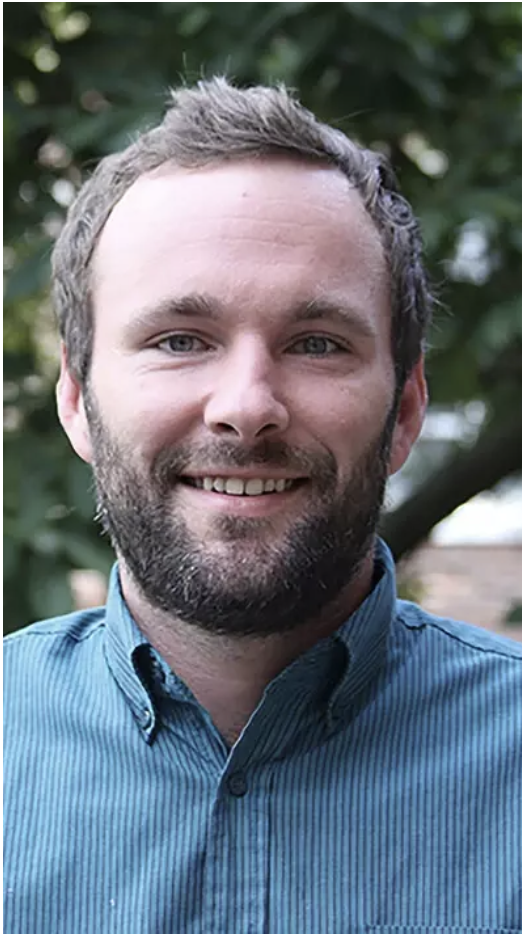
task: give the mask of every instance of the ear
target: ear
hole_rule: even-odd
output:
[[[61,354],[61,368],[56,390],[58,415],[62,426],[66,433],[75,451],[85,462],[92,463],[92,451],[89,427],[85,407],[83,392],[77,378],[73,376],[68,365],[65,348],[62,343]]]
[[[419,435],[424,421],[428,398],[427,388],[424,371],[424,360],[422,357],[418,362],[405,383],[401,396],[392,439],[389,462],[389,475],[394,474],[403,466],[407,459],[413,446]]]

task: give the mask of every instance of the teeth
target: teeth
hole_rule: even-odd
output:
[[[280,493],[291,488],[295,482],[291,479],[251,479],[245,480],[238,478],[227,478],[206,476],[203,479],[199,478],[194,479],[196,487],[209,491],[214,491],[231,495],[238,496],[246,495],[253,496],[275,492]]]
[[[244,493],[244,489],[245,485],[243,480],[234,478],[228,478],[225,483],[225,493],[232,495],[241,495]]]
[[[245,489],[245,493],[248,495],[259,495],[263,493],[265,488],[264,482],[260,479],[250,479],[246,482]]]

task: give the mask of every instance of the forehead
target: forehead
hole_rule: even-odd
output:
[[[320,296],[350,292],[364,305],[388,306],[387,267],[379,234],[358,193],[338,169],[282,157],[257,160],[236,161],[188,171],[168,164],[139,178],[114,208],[101,235],[94,257],[95,307],[125,306],[127,311],[177,293],[205,291],[216,295],[222,304],[270,299],[283,302],[286,293],[306,301],[312,292]]]

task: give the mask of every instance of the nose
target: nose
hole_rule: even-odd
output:
[[[286,430],[290,420],[288,408],[278,397],[275,382],[274,363],[267,350],[255,343],[243,343],[228,359],[217,364],[217,378],[211,393],[207,399],[204,416],[206,425],[213,433],[230,436],[247,443],[252,443],[262,438],[280,434]]]

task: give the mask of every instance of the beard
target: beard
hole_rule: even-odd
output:
[[[218,439],[204,447],[181,445],[162,450],[145,471],[137,462],[132,448],[122,444],[106,427],[91,396],[87,405],[93,450],[93,468],[97,499],[97,517],[147,604],[210,634],[265,637],[274,634],[287,633],[317,618],[354,580],[372,547],[385,494],[390,447],[396,412],[390,411],[385,426],[364,452],[340,491],[335,457],[292,448],[280,441],[269,440],[249,449]],[[285,533],[275,533],[272,518],[247,518],[222,514],[212,517],[211,538],[198,537],[191,529],[177,503],[184,470],[200,465],[231,469],[260,467],[268,477],[271,468],[306,477],[306,514],[289,522]]]

